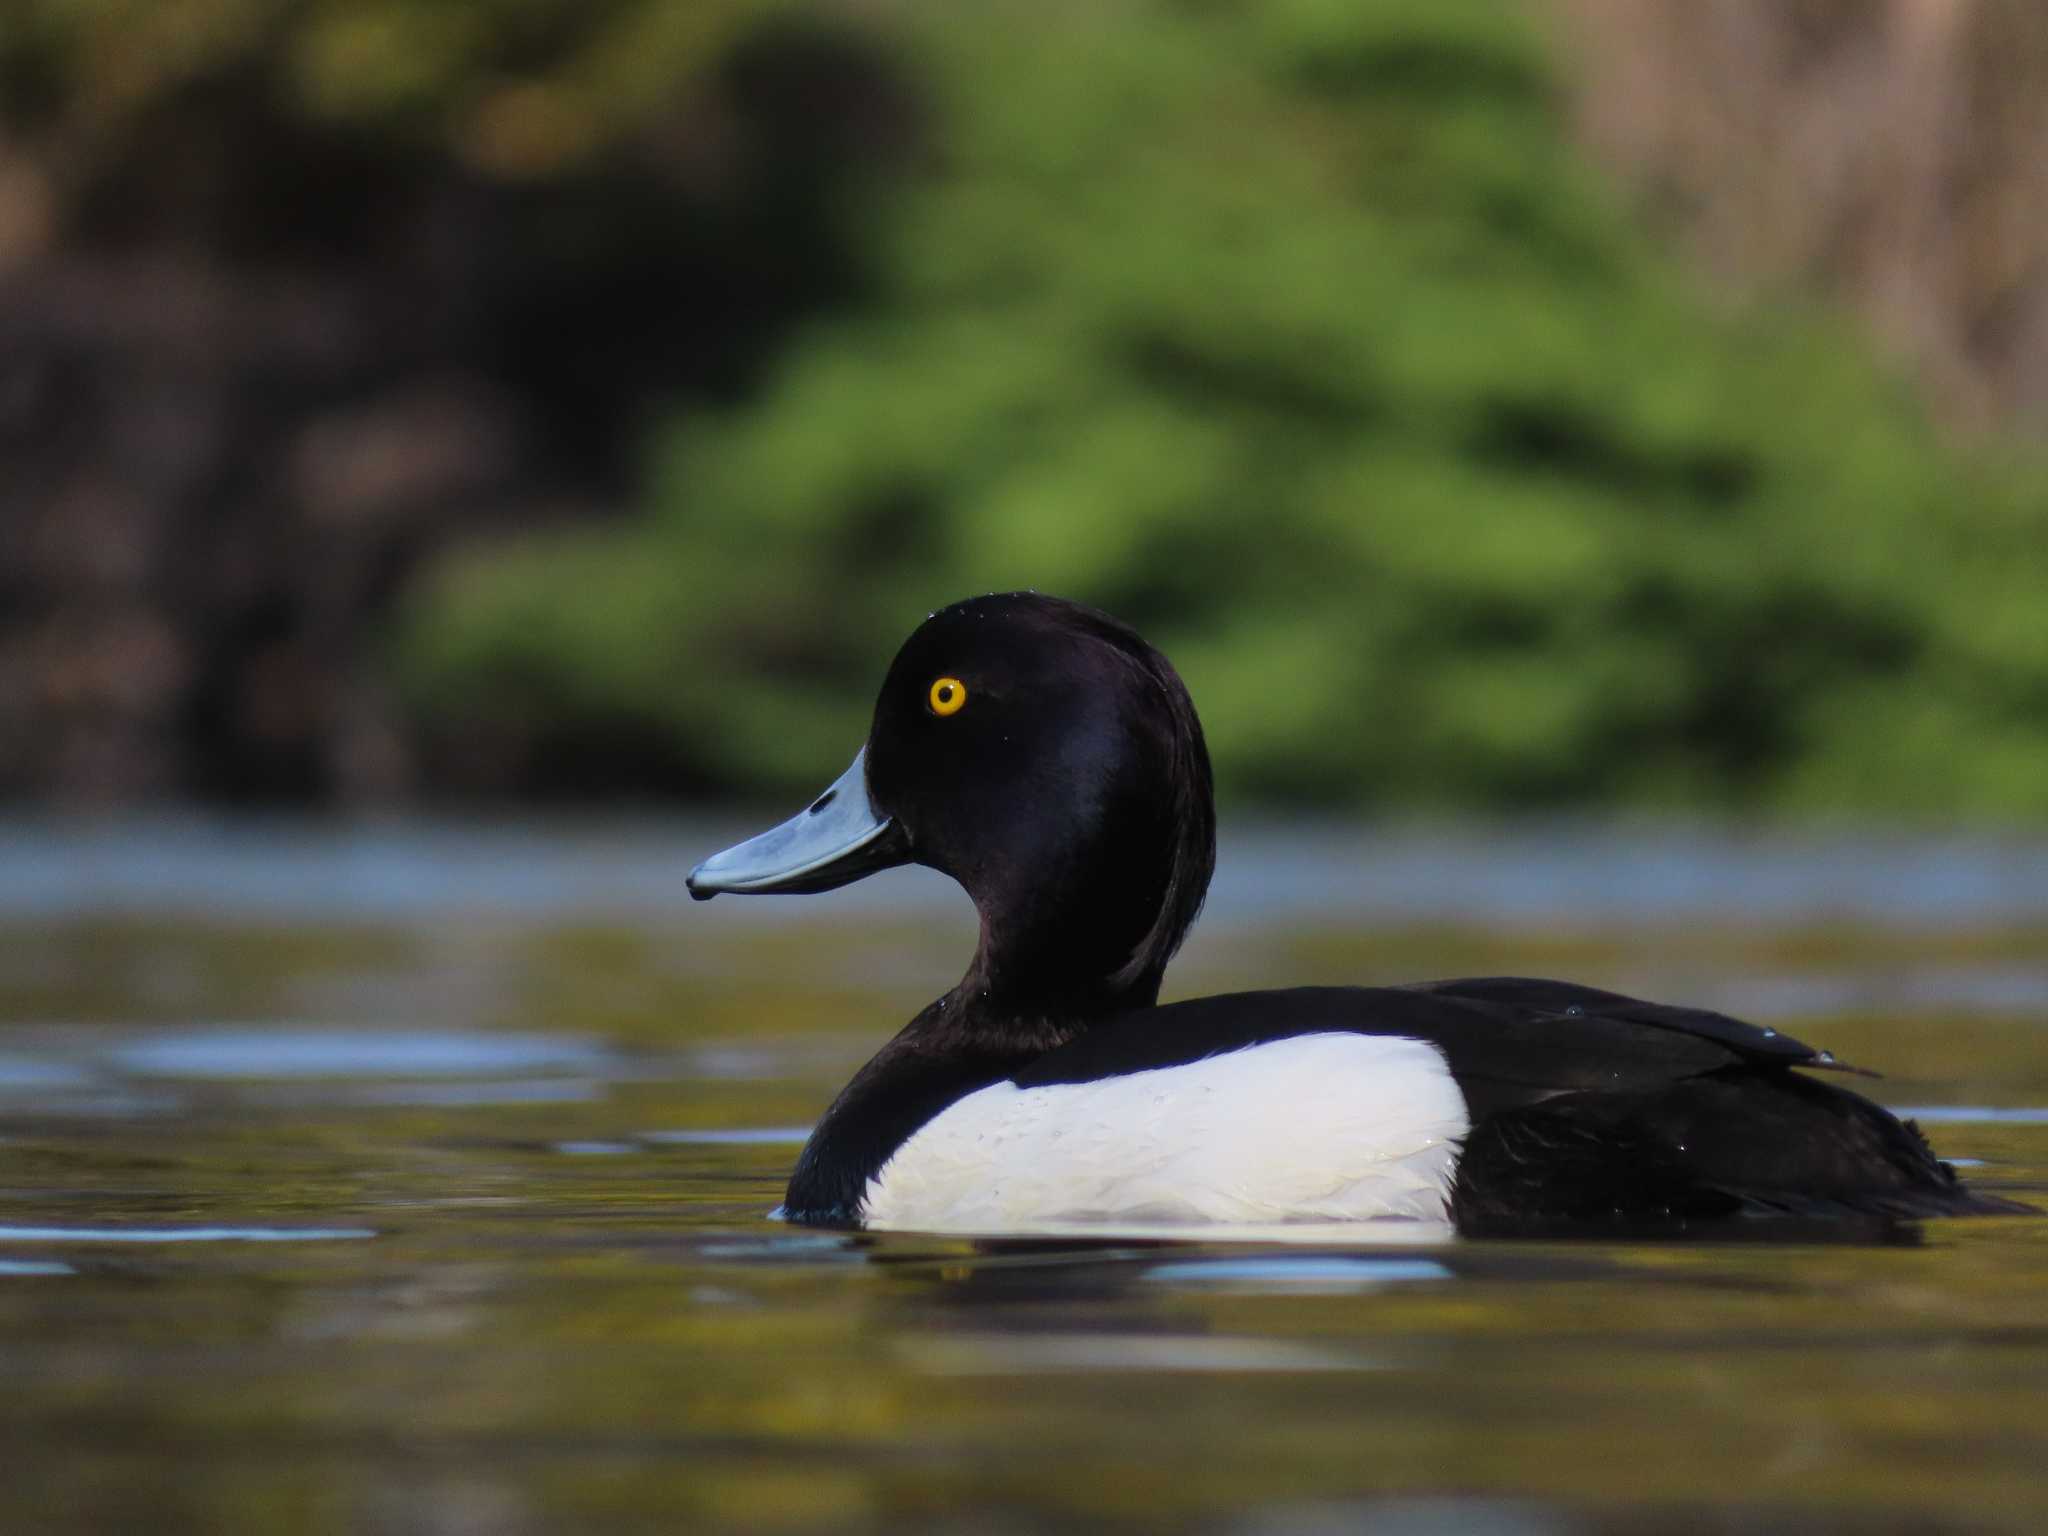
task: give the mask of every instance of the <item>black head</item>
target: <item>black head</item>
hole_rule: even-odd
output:
[[[1166,964],[1196,916],[1214,866],[1214,824],[1210,768],[1199,723],[1184,686],[1166,659],[1123,624],[1097,611],[1056,598],[1023,592],[970,599],[934,614],[906,640],[883,681],[863,759],[805,816],[755,842],[786,836],[804,844],[784,877],[738,856],[753,843],[706,862],[692,877],[693,891],[820,889],[892,862],[915,861],[950,875],[969,892],[982,918],[982,944],[966,983],[1017,1004],[1138,1006],[1153,1001]],[[875,830],[846,851],[847,866],[811,838],[805,820],[847,814],[839,799],[856,795],[863,775]]]
[[[1199,723],[1184,686],[1166,659],[1121,622],[1078,604],[1025,592],[972,599],[936,613],[903,645],[882,687],[866,753],[874,808],[904,828],[912,858],[957,879],[975,900],[985,925],[984,956],[1005,992],[1056,982],[1140,989],[1149,1003],[1169,958],[1196,915],[1214,867],[1214,825],[1210,769]]]

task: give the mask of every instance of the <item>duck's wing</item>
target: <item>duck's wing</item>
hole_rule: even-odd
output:
[[[1442,1045],[1457,1072],[1462,1058],[1477,1079],[1505,1068],[1505,1080],[1572,1090],[1652,1086],[1733,1066],[1801,1068],[1873,1077],[1879,1074],[1838,1061],[1833,1054],[1771,1027],[1760,1026],[1712,1010],[1653,1002],[1577,983],[1525,977],[1491,977],[1417,983],[1402,989],[1473,1006],[1487,1014],[1489,1025],[1477,1030],[1463,1021],[1448,1024]],[[1520,1071],[1527,1051],[1539,1051],[1548,1059],[1532,1076]],[[1618,1069],[1615,1056],[1629,1064]]]
[[[1523,978],[1479,978],[1390,987],[1318,987],[1224,994],[1169,1004],[1097,1026],[1015,1074],[1020,1086],[1078,1082],[1182,1064],[1283,1039],[1324,1032],[1346,1032],[1420,1039],[1438,1048],[1471,1105],[1474,1123],[1499,1110],[1576,1092],[1641,1092],[1733,1066],[1777,1068],[1829,1066],[1833,1058],[1788,1035],[1708,1011],[1658,1004],[1572,983]]]

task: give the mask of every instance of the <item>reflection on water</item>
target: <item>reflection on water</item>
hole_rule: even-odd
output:
[[[1338,1293],[1405,1281],[1450,1280],[1453,1272],[1440,1262],[1430,1260],[1344,1257],[1308,1257],[1289,1255],[1226,1259],[1200,1259],[1159,1264],[1149,1271],[1146,1279],[1155,1283],[1248,1290]]]
[[[976,1238],[797,1230],[768,1220],[805,1129],[868,1050],[957,973],[974,924],[945,886],[914,874],[815,902],[685,905],[679,871],[721,834],[382,830],[370,838],[164,826],[133,833],[33,832],[0,843],[0,1465],[8,1524],[27,1529],[382,1531],[1078,1529],[1572,1531],[1677,1524],[2036,1530],[2048,1501],[2048,1218],[1691,1244],[1463,1244],[1419,1225]],[[1538,971],[1765,1012],[1771,1023],[1887,1073],[1864,1089],[1910,1112],[1987,1187],[2048,1198],[2048,857],[2019,845],[1576,835],[1560,829],[1481,836],[1271,833],[1226,846],[1219,897],[1171,982],[1178,995],[1238,986]]]

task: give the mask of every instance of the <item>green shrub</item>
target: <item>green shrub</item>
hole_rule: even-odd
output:
[[[2037,470],[1943,445],[1910,395],[1837,326],[1794,309],[1725,313],[1696,292],[1572,152],[1554,62],[1493,0],[1303,0],[1263,6],[1037,2],[891,9],[884,38],[927,92],[933,153],[863,209],[876,280],[867,295],[796,332],[760,392],[724,411],[679,415],[651,445],[641,515],[628,523],[466,555],[417,592],[397,652],[410,699],[444,729],[515,718],[530,742],[625,730],[662,743],[672,772],[725,790],[803,794],[851,753],[892,647],[929,608],[974,591],[1031,586],[1096,602],[1139,625],[1177,660],[1199,701],[1225,789],[1288,803],[1508,808],[1583,803],[1926,815],[2048,813],[2048,498]]]

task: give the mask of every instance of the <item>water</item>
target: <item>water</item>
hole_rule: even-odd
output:
[[[973,922],[939,881],[910,872],[826,899],[688,906],[679,875],[720,831],[387,829],[368,839],[292,829],[0,830],[0,1528],[384,1532],[1082,1530],[1571,1532],[1693,1524],[2038,1531],[2048,1516],[2048,1219],[1936,1223],[1873,1244],[1416,1244],[1377,1230],[1284,1245],[1077,1234],[1002,1241],[818,1233],[768,1221],[804,1128],[869,1049],[958,972]],[[1980,1184],[2048,1199],[2048,850],[2008,842],[1747,841],[1548,829],[1510,835],[1270,833],[1226,844],[1219,893],[1169,990],[1534,970],[1744,1010],[1888,1075],[1867,1090],[1916,1114]]]

